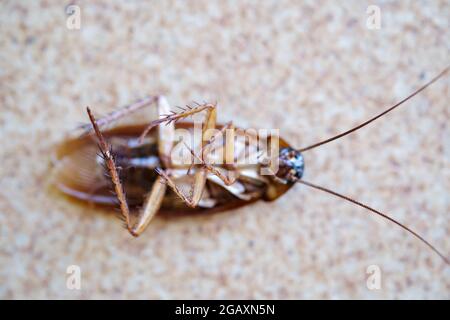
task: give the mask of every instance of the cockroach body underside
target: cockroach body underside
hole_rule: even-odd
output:
[[[279,139],[280,147],[280,169],[277,174],[279,178],[288,177],[285,183],[259,175],[257,167],[247,167],[241,170],[239,178],[230,186],[226,186],[213,176],[209,175],[199,205],[194,208],[188,206],[172,190],[168,190],[164,197],[159,212],[164,213],[191,213],[200,212],[204,213],[224,211],[244,206],[259,200],[272,201],[278,198],[294,185],[293,176],[299,175],[292,170],[297,169],[303,173],[303,166],[299,166],[301,161],[292,158],[294,149],[289,146],[283,139]],[[91,135],[85,135],[65,142],[57,149],[55,176],[55,184],[60,191],[75,199],[105,207],[117,206],[117,196],[112,192],[111,179],[99,153],[95,138]],[[166,169],[158,154],[158,149],[156,135],[157,128],[152,129],[142,144],[136,142],[144,129],[143,125],[119,127],[103,132],[110,144],[129,206],[137,210],[143,206],[146,196],[158,177],[154,169],[160,167]],[[192,174],[187,175],[186,168],[176,171],[176,183],[186,190],[192,182]],[[194,124],[186,122],[176,124],[177,128],[191,129]],[[224,127],[218,124],[218,128]]]

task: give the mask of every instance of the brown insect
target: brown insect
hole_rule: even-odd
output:
[[[91,123],[83,126],[84,134],[77,138],[64,142],[57,151],[56,186],[64,193],[74,198],[103,206],[120,206],[121,216],[128,231],[134,236],[140,235],[157,212],[203,212],[222,211],[247,205],[258,200],[272,201],[280,197],[296,183],[301,183],[312,188],[323,191],[356,204],[398,225],[419,239],[435,252],[448,264],[449,260],[438,250],[421,236],[406,226],[387,215],[355,200],[328,189],[303,180],[304,165],[303,152],[340,138],[365,126],[401,105],[422,91],[445,74],[448,68],[403,100],[374,117],[347,131],[307,147],[298,149],[294,148],[281,138],[270,135],[265,140],[277,143],[280,152],[271,155],[271,149],[252,146],[248,141],[259,138],[258,134],[252,134],[236,128],[230,123],[224,126],[216,124],[216,105],[205,103],[183,108],[178,112],[171,111],[165,98],[161,96],[149,97],[115,111],[96,121],[90,109],[86,108]],[[160,117],[147,125],[121,126],[102,132],[100,128],[138,110],[153,104],[157,105]],[[175,131],[181,129],[191,133],[195,127],[193,122],[177,122],[200,112],[207,113],[201,129],[200,144],[182,142],[175,140]],[[174,160],[173,155],[176,148],[189,151],[189,163]],[[256,161],[242,164],[238,161],[244,155],[252,157]],[[226,133],[231,135],[229,140],[218,139]],[[260,159],[261,152],[270,158]],[[98,142],[98,147],[94,139],[94,132]],[[266,168],[266,176],[260,173]],[[111,184],[115,190],[111,194]],[[218,129],[213,134],[211,129]],[[218,157],[222,161],[217,164]],[[273,169],[274,161],[277,166]]]

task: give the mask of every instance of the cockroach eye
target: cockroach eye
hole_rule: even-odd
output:
[[[282,148],[279,155],[279,169],[276,173],[277,177],[288,182],[292,183],[297,181],[301,179],[303,175],[304,171],[304,160],[303,156],[299,151],[294,149],[290,147]]]

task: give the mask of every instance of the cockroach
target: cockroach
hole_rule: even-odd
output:
[[[348,201],[396,224],[420,240],[436,253],[449,265],[448,258],[416,232],[388,215],[349,197],[302,179],[305,168],[303,153],[340,138],[360,129],[395,109],[421,92],[449,71],[450,65],[437,76],[405,98],[381,113],[351,129],[327,139],[302,148],[295,148],[281,138],[270,135],[266,138],[278,146],[278,152],[274,154],[259,146],[250,146],[249,139],[259,138],[258,133],[252,134],[234,127],[231,122],[225,125],[216,125],[216,104],[205,103],[184,107],[172,112],[167,101],[163,96],[151,96],[112,112],[97,120],[88,106],[87,111],[91,123],[82,126],[83,134],[64,142],[57,150],[57,165],[55,169],[55,184],[60,191],[76,199],[104,206],[120,206],[121,217],[127,230],[136,237],[142,233],[157,212],[196,212],[207,213],[232,209],[247,205],[258,200],[272,201],[280,197],[297,183],[322,191]],[[122,125],[101,131],[101,128],[114,123],[125,116],[150,105],[156,105],[160,116],[155,120],[143,125]],[[198,113],[205,113],[205,120],[200,124],[201,139],[200,143],[175,140],[175,131],[181,129],[192,133],[196,124],[185,119]],[[189,163],[173,160],[173,151],[180,148],[189,150]],[[257,160],[250,165],[236,161],[244,153]],[[226,132],[230,133],[231,139],[217,139]],[[223,152],[215,152],[211,162],[212,147]],[[218,158],[225,161],[217,163]],[[261,153],[267,155],[261,159]],[[262,174],[264,168],[268,174]]]

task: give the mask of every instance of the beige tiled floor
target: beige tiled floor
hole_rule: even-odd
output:
[[[300,1],[223,2],[205,1],[114,4],[110,1],[76,2],[81,9],[81,29],[67,30],[65,8],[61,1],[12,1],[0,3],[0,135],[2,143],[0,154],[0,298],[426,298],[450,298],[449,268],[429,249],[406,232],[343,201],[299,185],[275,203],[259,203],[235,211],[210,216],[156,219],[142,237],[133,240],[111,215],[73,204],[45,190],[52,148],[75,125],[86,120],[83,107],[90,105],[101,114],[147,94],[164,93],[175,106],[195,100],[219,101],[219,121],[232,120],[241,127],[280,128],[282,135],[299,148],[360,123],[405,96],[449,64],[450,40],[448,36],[450,9],[447,1],[411,1],[381,2],[381,30],[366,29],[367,7],[371,1],[349,1],[312,1],[305,5]],[[305,154],[307,169],[305,178],[352,196],[390,214],[415,229],[449,255],[449,149],[449,75],[399,109],[360,132]],[[66,289],[66,268],[73,263],[82,269],[82,291]],[[376,263],[382,271],[382,289],[371,291],[366,286],[366,267]]]

